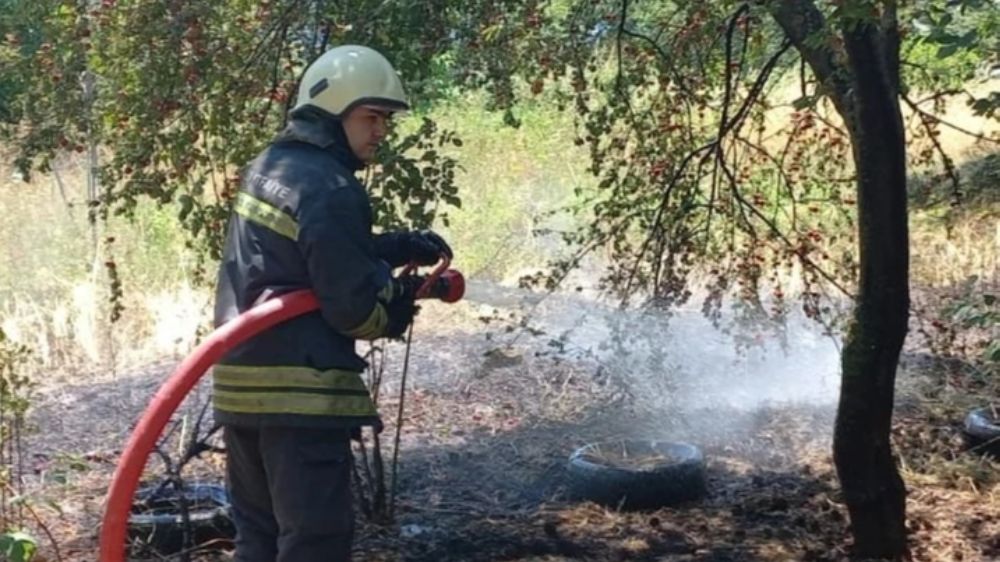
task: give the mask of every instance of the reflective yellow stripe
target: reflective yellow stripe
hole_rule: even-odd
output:
[[[353,396],[300,393],[290,394],[270,392],[238,392],[224,391],[216,389],[213,396],[215,408],[226,412],[256,414],[286,414],[348,416],[375,416],[377,412],[369,396]]]
[[[377,294],[377,298],[383,302],[388,303],[395,299],[395,288],[393,282],[388,282]]]
[[[359,372],[340,370],[319,371],[305,367],[285,366],[252,366],[218,365],[213,368],[214,388],[213,401],[216,408],[225,412],[259,414],[287,414],[349,416],[372,416],[378,414]]]
[[[342,370],[331,370],[321,371],[305,367],[283,366],[254,366],[216,365],[213,369],[214,382],[218,385],[239,387],[272,386],[291,387],[307,389],[334,389],[363,391],[367,392],[367,388],[357,372]]]
[[[364,322],[358,326],[344,333],[356,339],[374,340],[382,336],[388,323],[388,317],[385,308],[377,302],[372,312]]]
[[[234,205],[235,211],[249,220],[293,240],[298,240],[298,223],[290,216],[279,209],[244,192],[239,192]]]

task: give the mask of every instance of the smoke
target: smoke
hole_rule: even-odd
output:
[[[538,306],[532,319],[549,333],[558,332],[557,340],[567,349],[591,355],[636,389],[635,394],[653,405],[698,409],[715,406],[743,409],[786,403],[825,405],[835,403],[839,389],[839,352],[836,340],[825,334],[823,327],[800,314],[790,314],[783,324],[744,326],[730,318],[721,318],[721,326],[716,326],[698,310],[686,308],[669,312],[616,310],[596,302],[566,297],[553,297]]]
[[[726,332],[715,326],[698,311],[684,310],[667,321],[659,322],[663,329],[651,334],[644,333],[633,346],[625,346],[618,355],[607,359],[636,366],[630,374],[638,386],[648,386],[650,405],[678,409],[697,409],[719,407],[737,410],[749,410],[786,404],[828,405],[835,403],[839,389],[839,352],[835,342],[823,334],[820,325],[800,315],[787,318],[784,325],[770,330],[737,326]],[[667,364],[665,369],[656,367],[660,355]]]
[[[667,312],[652,310],[622,310],[591,296],[559,293],[543,298],[491,285],[474,285],[467,296],[474,301],[511,307],[519,298],[531,326],[544,333],[543,338],[560,353],[594,361],[628,388],[634,413],[656,426],[703,431],[695,426],[706,418],[704,412],[716,412],[723,422],[703,430],[715,436],[744,434],[761,415],[790,410],[823,412],[825,421],[836,403],[839,391],[839,342],[824,333],[824,327],[800,313],[790,312],[781,324],[770,321],[743,322],[740,308],[726,310],[714,325],[698,308],[684,307]],[[815,427],[818,434],[828,433],[828,427]]]

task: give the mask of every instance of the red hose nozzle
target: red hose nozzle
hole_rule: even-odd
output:
[[[442,254],[441,260],[432,272],[424,277],[416,296],[419,299],[435,298],[447,303],[454,303],[463,298],[465,290],[465,283],[464,276],[457,270],[449,269],[450,259]],[[412,274],[418,266],[412,263],[403,270],[402,275]]]
[[[448,269],[441,273],[435,278],[429,276],[418,293],[418,298],[432,298],[440,300],[447,303],[453,303],[462,299],[465,291],[465,282],[464,277],[458,270]]]

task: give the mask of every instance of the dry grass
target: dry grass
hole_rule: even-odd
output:
[[[170,207],[159,211],[148,206],[140,207],[134,222],[115,218],[107,224],[90,224],[85,210],[86,187],[81,161],[68,157],[55,163],[56,174],[38,176],[31,185],[16,182],[9,169],[0,169],[0,211],[6,217],[17,217],[0,223],[0,245],[6,252],[0,259],[0,327],[13,340],[31,347],[37,372],[77,374],[99,370],[110,371],[120,370],[166,357],[176,357],[188,351],[211,303],[209,291],[193,287],[187,270],[193,258],[185,249]],[[122,275],[125,308],[119,323],[111,324],[111,289],[104,262],[114,258]]]
[[[45,298],[22,295],[4,303],[0,313],[0,328],[13,340],[26,345],[32,350],[33,365],[36,370],[73,376],[100,369],[112,372],[125,370],[165,358],[179,358],[193,347],[198,328],[204,325],[211,303],[208,291],[195,289],[186,284],[170,289],[128,292],[124,304],[127,311],[115,325],[108,320],[110,310],[106,285],[82,281],[67,288],[66,294]]]
[[[972,380],[960,361],[933,361],[914,368],[921,376],[902,379],[901,402],[894,425],[893,440],[900,457],[901,469],[909,490],[908,510],[915,560],[981,561],[1000,559],[1000,464],[997,460],[967,452],[959,430],[961,422],[970,409],[995,401],[1000,394],[1000,382],[991,379]]]
[[[973,275],[983,279],[1000,279],[1000,205],[993,204],[974,209],[963,210],[946,217],[934,212],[916,212],[912,220],[911,241],[912,268],[911,272],[914,283],[927,287],[956,287]]]

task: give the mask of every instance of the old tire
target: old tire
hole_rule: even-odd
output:
[[[655,441],[621,441],[617,442],[589,444],[577,450],[570,456],[567,468],[568,477],[567,490],[571,499],[593,501],[602,505],[629,510],[643,510],[675,505],[701,498],[706,492],[705,465],[702,453],[697,447],[686,443]]]
[[[190,523],[191,544],[195,546],[211,543],[221,547],[235,537],[235,529],[231,519],[229,497],[224,487],[210,484],[194,484],[186,487],[181,497],[171,485],[164,488],[154,487],[140,489],[136,494],[135,502],[128,520],[128,539],[142,551],[150,550],[159,555],[176,554],[184,550],[185,525],[180,506],[180,498],[184,497],[188,504],[188,515]]]
[[[964,421],[963,432],[971,451],[982,453],[987,453],[1000,459],[1000,419],[994,416],[992,407],[984,407],[970,411]]]

